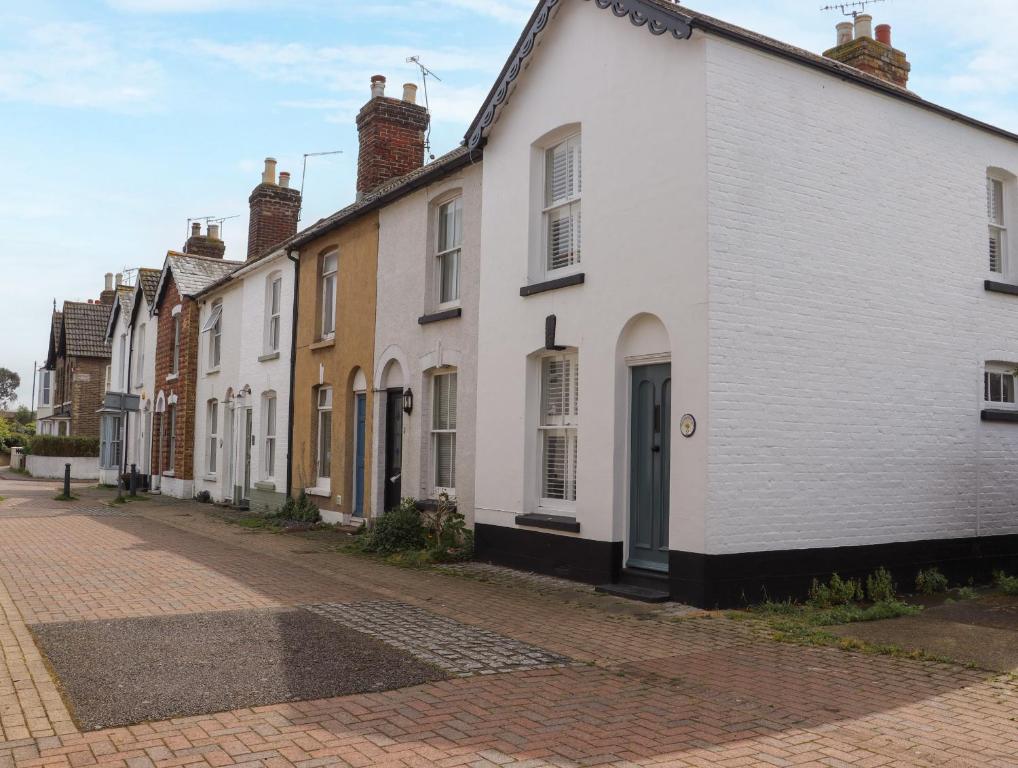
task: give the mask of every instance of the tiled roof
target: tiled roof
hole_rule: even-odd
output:
[[[119,311],[126,316],[130,316],[133,307],[134,295],[134,286],[122,285],[117,287],[117,298],[119,302]]]
[[[98,303],[63,302],[63,322],[65,354],[71,356],[96,357],[110,357],[111,353],[110,345],[106,340],[107,321],[112,306]]]
[[[164,289],[168,273],[172,273],[173,279],[181,296],[193,297],[237,268],[244,265],[244,262],[226,260],[218,258],[198,256],[169,250],[152,303],[158,302]]]
[[[46,361],[46,366],[52,368],[55,364],[55,359],[59,349],[60,337],[63,314],[55,309],[52,313],[51,324],[51,331],[49,339]]]
[[[141,286],[144,296],[150,307],[154,300],[155,295],[159,282],[161,270],[157,269],[143,268],[138,269],[137,284]]]

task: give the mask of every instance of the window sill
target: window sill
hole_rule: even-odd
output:
[[[335,346],[335,338],[323,339],[315,342],[309,345],[309,349],[314,350],[323,349]]]
[[[583,284],[585,281],[585,273],[581,272],[573,274],[520,287],[520,296],[525,297],[549,291],[571,286]]]
[[[258,357],[258,362],[265,362],[274,360],[279,359],[280,355],[281,354],[277,351],[264,354]]]
[[[438,499],[420,499],[415,502],[415,507],[420,511],[434,512],[438,510],[440,502]],[[446,508],[451,511],[455,511],[457,509],[457,505],[454,499],[450,498]]]
[[[310,496],[324,497],[327,498],[331,495],[331,490],[328,488],[319,488],[306,488],[305,493]]]
[[[577,533],[580,531],[580,524],[575,518],[561,515],[556,515],[533,513],[515,516],[515,522],[517,526],[530,527]]]
[[[1008,294],[1014,295],[1018,295],[1018,284],[1008,283],[986,279],[984,282],[984,287],[986,291]]]
[[[174,381],[178,379],[180,375],[176,373],[172,373],[167,375],[165,380],[168,381]]]
[[[139,390],[144,388],[144,382],[140,382],[133,385],[133,389]]]
[[[217,475],[213,473],[206,473],[203,478],[205,481],[209,481],[214,482],[217,480]]]
[[[162,476],[165,477],[171,478],[175,478],[175,473],[172,471],[162,472]]]
[[[270,481],[257,481],[254,485],[255,489],[262,491],[273,492],[276,490],[276,486],[274,482]]]
[[[449,319],[458,318],[462,316],[462,307],[457,307],[423,315],[418,318],[418,324],[424,325]]]
[[[981,410],[981,420],[989,422],[1018,422],[1018,410],[988,409]]]
[[[214,375],[219,373],[221,369],[218,367],[210,369],[208,369],[205,373],[205,375]]]

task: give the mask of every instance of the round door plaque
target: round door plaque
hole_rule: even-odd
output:
[[[695,433],[696,427],[696,421],[693,415],[687,413],[682,416],[679,423],[680,431],[681,435],[686,438],[690,437]]]

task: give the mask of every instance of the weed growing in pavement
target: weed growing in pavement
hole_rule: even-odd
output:
[[[954,591],[954,598],[957,600],[969,600],[977,598],[979,594],[974,588],[970,586],[958,588]]]
[[[915,585],[918,592],[925,595],[930,595],[944,592],[948,589],[949,583],[947,577],[940,572],[935,566],[927,569],[919,571],[916,577]]]
[[[869,600],[874,603],[888,602],[896,600],[896,585],[893,581],[890,573],[885,568],[881,567],[866,578],[866,594]]]
[[[78,497],[71,495],[66,495],[61,492],[57,495],[53,497],[53,500],[58,501],[74,501],[78,499]]]
[[[837,573],[833,573],[827,584],[821,583],[817,579],[813,580],[809,593],[808,605],[814,608],[830,608],[836,605],[845,605],[865,598],[860,580],[848,579],[842,579]]]

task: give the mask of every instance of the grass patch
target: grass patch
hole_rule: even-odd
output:
[[[116,497],[108,502],[110,504],[122,505],[134,502],[139,502],[148,500],[148,497],[139,493],[135,498],[125,493],[124,495]]]
[[[52,500],[59,501],[77,501],[78,497],[71,495],[66,495],[61,492],[54,496]]]
[[[1,496],[0,497],[0,502],[1,504],[4,500],[5,502],[5,497]]]
[[[31,473],[26,469],[22,468],[9,467],[9,471],[14,474],[17,474],[26,477],[32,477]]]
[[[1018,596],[1018,576],[1010,576],[1001,571],[994,572],[994,580],[995,586],[1005,594],[1011,596]]]

